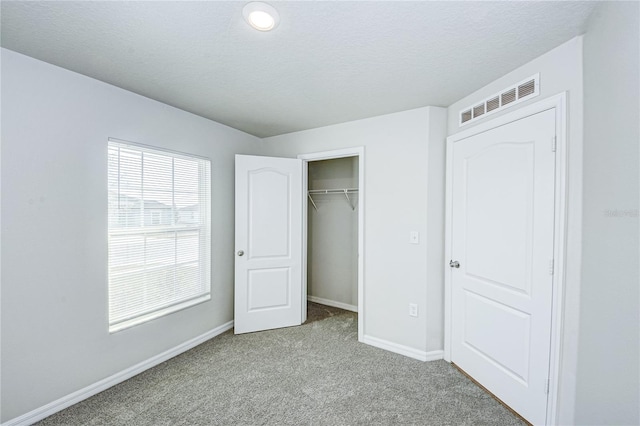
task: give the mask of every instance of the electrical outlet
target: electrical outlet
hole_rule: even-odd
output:
[[[417,231],[411,231],[410,234],[409,243],[412,244],[419,244],[419,232]]]
[[[411,303],[410,305],[409,303],[409,316],[416,317],[418,317],[418,305],[416,304]]]

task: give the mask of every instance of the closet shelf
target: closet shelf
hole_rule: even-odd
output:
[[[355,205],[352,204],[350,199],[349,194],[358,194],[358,188],[341,188],[337,189],[324,189],[308,190],[308,197],[310,201],[317,212],[317,207],[313,199],[312,195],[320,195],[341,194],[345,196],[352,210],[355,210]]]

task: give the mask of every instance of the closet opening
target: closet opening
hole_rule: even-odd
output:
[[[307,198],[303,215],[304,225],[303,282],[303,321],[307,320],[307,301],[358,313],[358,340],[361,341],[364,334],[364,307],[363,250],[364,148],[353,149],[301,155],[298,157],[304,160],[303,185]]]

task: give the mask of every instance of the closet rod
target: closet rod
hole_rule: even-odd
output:
[[[339,188],[341,189],[323,189],[309,190],[308,193],[311,194],[332,194],[336,193],[343,194],[345,191],[349,193],[353,193],[358,192],[358,188],[343,188],[345,189]]]
[[[351,200],[348,194],[350,193],[353,194],[358,192],[358,188],[346,188],[342,189],[332,189],[312,190],[308,190],[308,197],[316,211],[318,210],[316,205],[312,197],[312,194],[343,194],[346,198],[352,210],[355,211],[355,205],[352,205]]]

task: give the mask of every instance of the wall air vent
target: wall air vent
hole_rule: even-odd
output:
[[[496,97],[487,101],[486,102],[486,107],[487,113],[499,108],[500,106],[500,101],[499,97]]]
[[[485,105],[483,104],[482,104],[475,106],[473,109],[473,118],[479,117],[485,113]]]
[[[516,99],[516,90],[517,89],[513,88],[501,94],[501,105],[506,105],[515,101]]]
[[[467,124],[483,117],[504,109],[523,101],[530,99],[539,95],[539,73],[533,76],[501,91],[489,97],[482,102],[478,104],[464,108],[460,112],[460,118],[459,122],[460,126]]]
[[[518,99],[528,96],[534,93],[535,91],[536,84],[535,80],[530,80],[518,86]]]

